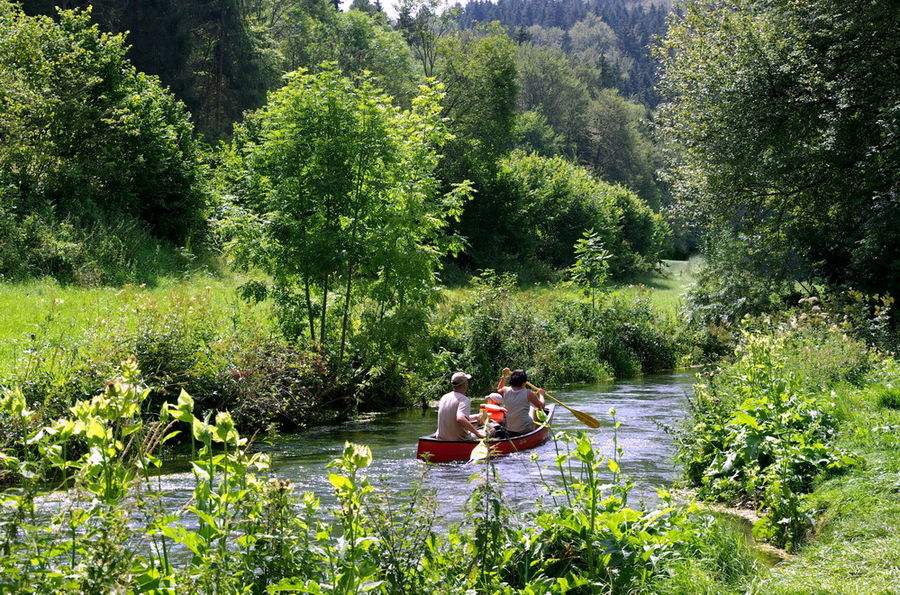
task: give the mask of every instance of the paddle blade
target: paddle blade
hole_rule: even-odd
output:
[[[600,427],[600,422],[596,419],[589,415],[583,412],[569,408],[569,409],[576,418],[587,426],[595,429]]]

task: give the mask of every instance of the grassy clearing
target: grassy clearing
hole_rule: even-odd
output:
[[[37,280],[22,283],[0,284],[0,311],[7,314],[0,318],[0,376],[12,369],[34,340],[40,338],[43,343],[64,344],[92,329],[101,328],[115,321],[119,324],[136,319],[138,305],[149,300],[163,307],[181,307],[194,296],[206,296],[214,313],[226,320],[239,308],[245,312],[252,307],[241,301],[235,294],[235,289],[246,280],[238,274],[199,274],[165,278],[152,286],[138,285],[90,288],[59,284],[51,279]],[[657,310],[675,314],[688,285],[694,280],[702,260],[697,258],[686,261],[664,261],[661,272],[642,275],[628,282],[613,285],[612,289],[621,290],[630,295],[646,295]],[[539,309],[545,309],[555,301],[582,297],[579,289],[544,285],[522,286],[520,295]],[[446,305],[465,299],[471,291],[467,285],[445,289]],[[263,303],[254,315],[268,321],[269,307]]]
[[[611,284],[609,288],[614,291],[623,291],[629,295],[643,295],[648,296],[652,304],[658,311],[674,314],[680,308],[685,291],[696,279],[697,274],[703,263],[702,257],[697,256],[686,261],[664,260],[659,272],[645,273],[628,280]],[[581,290],[576,288],[545,284],[525,284],[520,287],[520,296],[533,304],[540,309],[545,309],[555,301],[565,299],[578,299],[583,297]],[[447,288],[444,293],[449,303],[459,301],[469,294],[471,288],[462,282]]]
[[[240,301],[234,290],[244,279],[234,275],[222,276],[202,275],[198,274],[187,278],[166,278],[152,287],[131,285],[91,288],[61,285],[52,280],[39,280],[13,284],[0,284],[0,310],[7,315],[0,317],[0,373],[11,370],[33,342],[39,340],[45,344],[66,345],[89,330],[114,324],[127,327],[137,320],[139,307],[149,301],[163,308],[182,308],[194,298],[206,296],[210,308],[225,321],[238,307],[245,311],[252,307]],[[268,315],[268,309],[262,305],[256,314],[264,320]]]
[[[759,585],[759,592],[777,594],[810,593],[900,593],[900,446],[900,410],[880,405],[881,395],[885,392],[886,384],[900,387],[900,377],[895,376],[864,390],[841,386],[833,395],[839,413],[844,419],[840,444],[863,457],[865,463],[860,469],[822,483],[812,495],[811,504],[819,513],[815,536],[794,561],[775,567],[770,576]]]

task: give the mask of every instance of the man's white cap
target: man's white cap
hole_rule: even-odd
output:
[[[471,375],[467,374],[463,372],[457,372],[452,375],[451,381],[451,385],[458,386],[471,379]]]

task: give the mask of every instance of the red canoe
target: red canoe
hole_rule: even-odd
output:
[[[455,441],[439,440],[432,435],[419,437],[416,457],[420,459],[426,460],[432,463],[469,460],[473,450],[477,445],[479,441]],[[537,426],[535,430],[523,435],[508,439],[487,441],[493,455],[508,453],[531,449],[543,444],[549,438],[549,426],[555,410],[555,404],[550,404],[546,406],[547,414],[546,423]]]

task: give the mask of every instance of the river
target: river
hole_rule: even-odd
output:
[[[601,421],[601,428],[593,430],[586,428],[565,409],[558,406],[553,425],[555,431],[583,430],[591,433],[604,455],[612,455],[612,423],[608,411],[614,407],[621,426],[618,430],[618,443],[624,450],[620,468],[635,482],[635,496],[652,498],[656,487],[669,485],[675,476],[672,439],[661,427],[676,425],[687,413],[687,397],[695,380],[693,371],[672,374],[650,375],[621,381],[562,389],[551,393],[574,408],[586,412]],[[430,409],[373,415],[340,425],[309,430],[297,435],[280,436],[269,443],[259,443],[256,448],[270,453],[273,460],[272,474],[293,481],[299,491],[313,491],[326,503],[332,501],[331,486],[327,479],[326,463],[341,455],[345,441],[368,445],[372,449],[373,461],[367,472],[375,487],[404,490],[421,475],[425,464],[415,459],[417,437],[435,432],[437,411]],[[557,455],[552,440],[537,449],[498,457],[496,464],[507,502],[514,507],[526,507],[543,493],[538,466],[549,467]],[[425,478],[425,485],[436,489],[439,514],[445,522],[461,520],[463,504],[473,489],[468,480],[477,468],[465,463],[433,464]],[[188,500],[193,486],[193,478],[185,464],[174,462],[167,465],[161,486],[174,508]],[[473,396],[473,414],[484,399]],[[555,475],[551,470],[543,473],[551,483]]]

